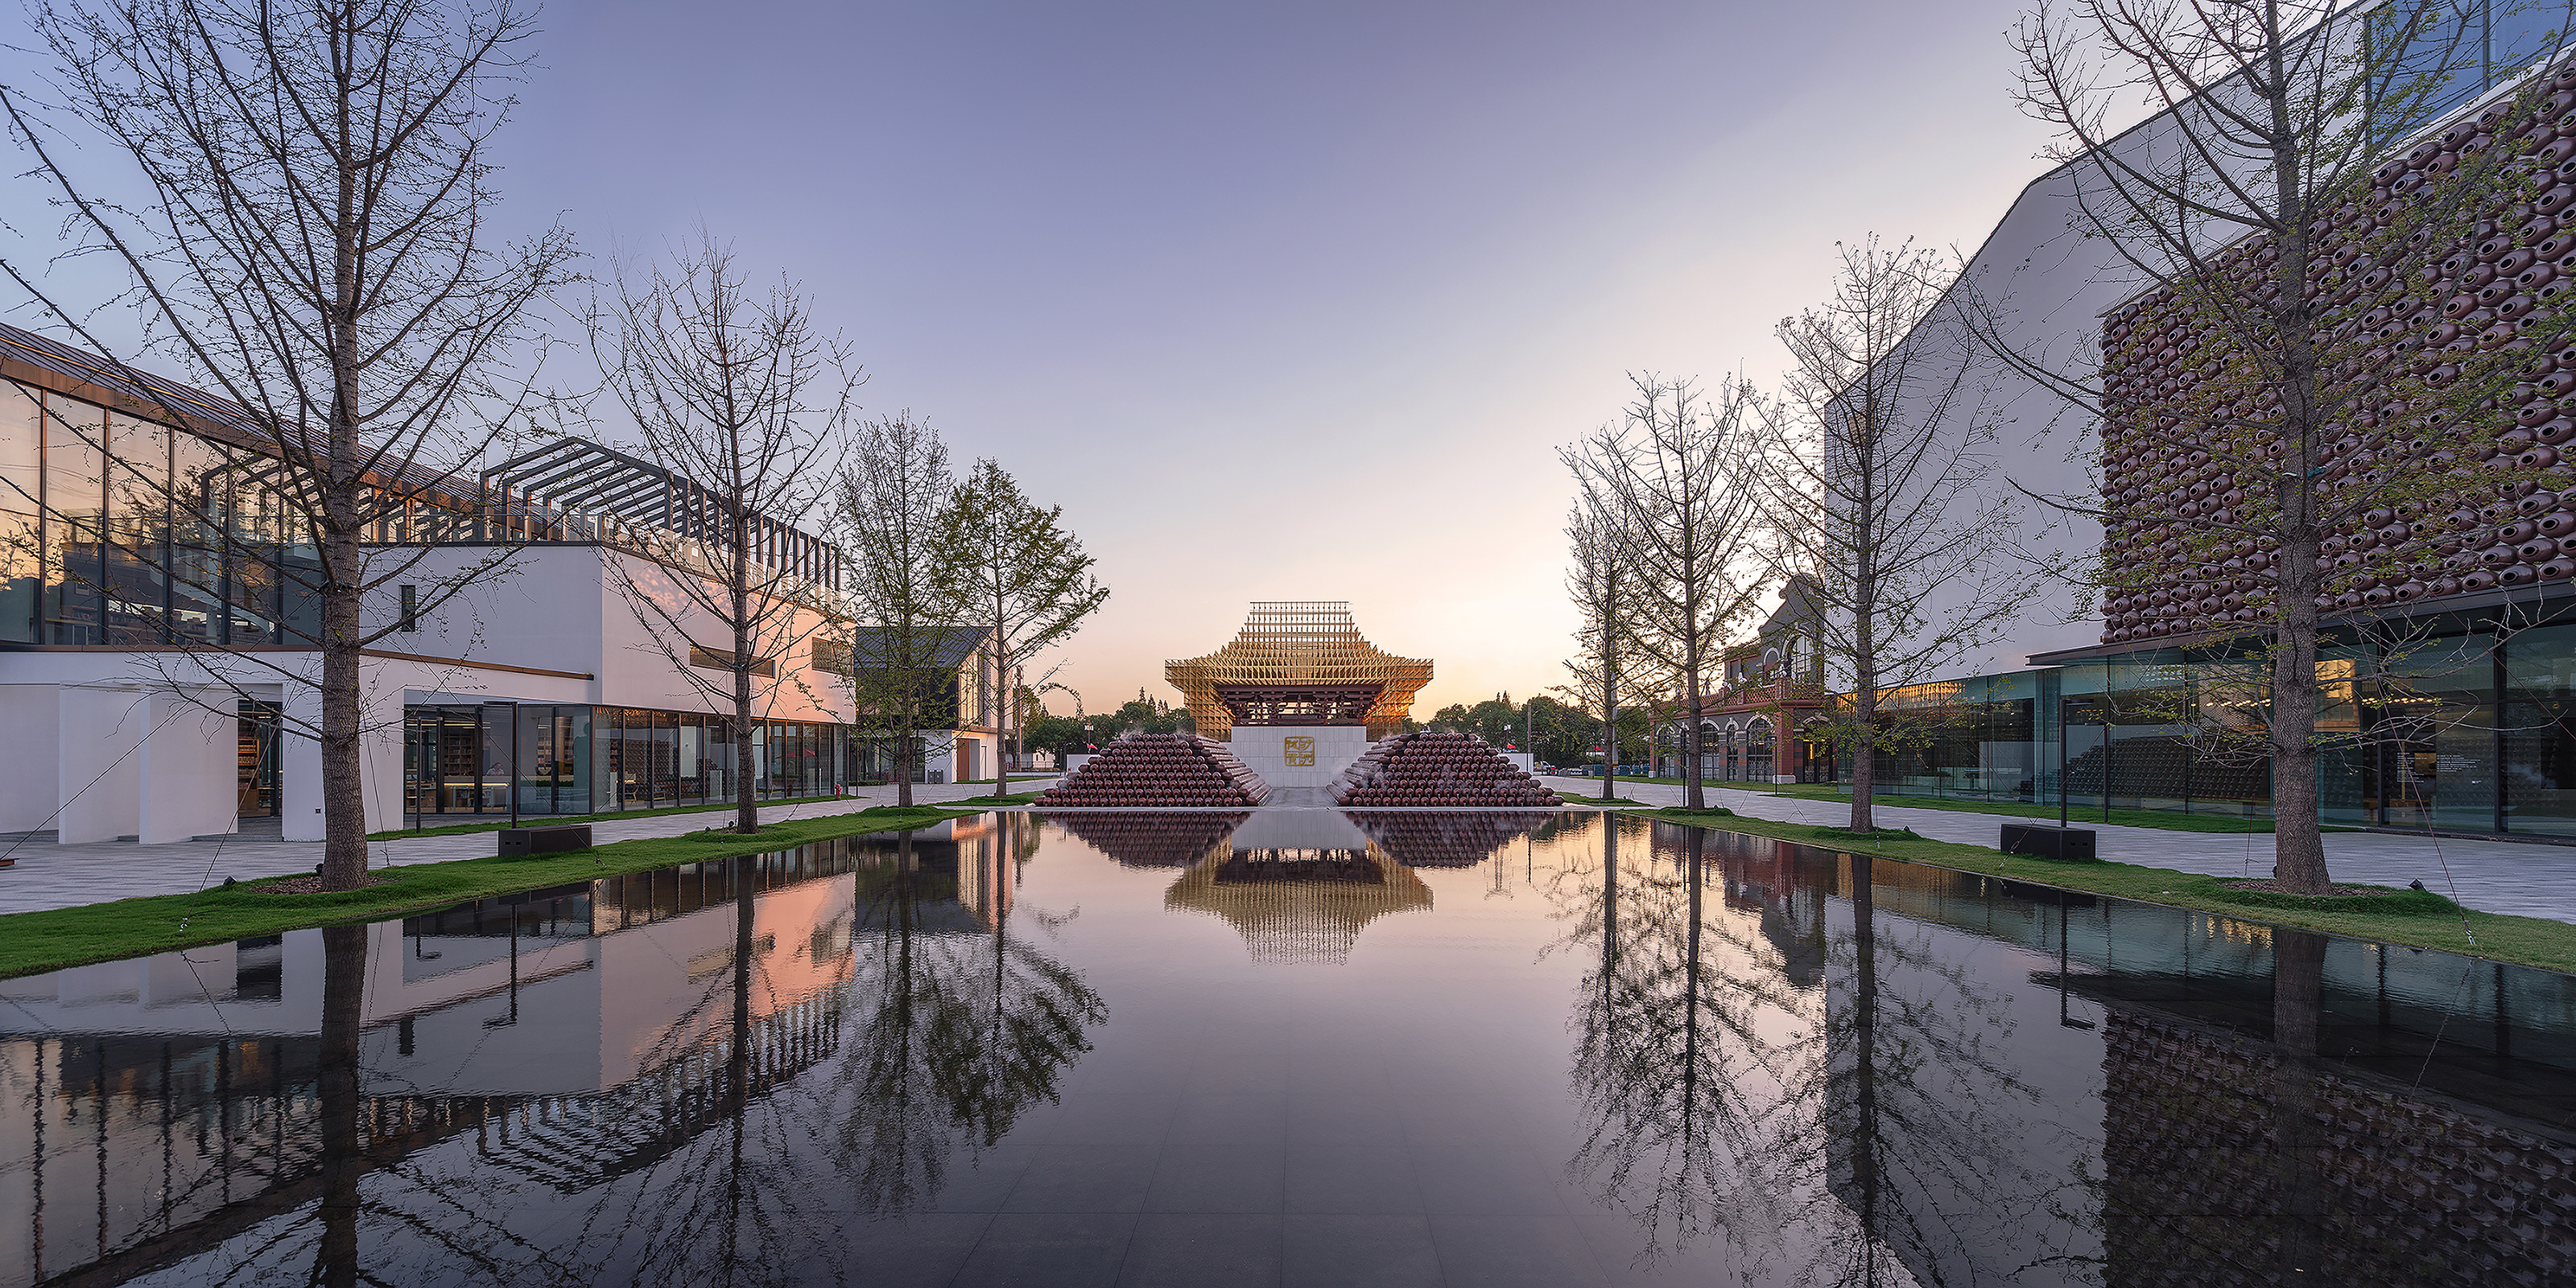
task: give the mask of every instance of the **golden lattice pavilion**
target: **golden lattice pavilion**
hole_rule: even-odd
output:
[[[1400,732],[1416,694],[1432,679],[1432,661],[1391,655],[1378,649],[1359,633],[1346,601],[1320,602],[1255,602],[1236,639],[1214,653],[1166,663],[1167,680],[1183,694],[1201,736],[1226,741],[1236,726],[1364,726],[1371,740]]]

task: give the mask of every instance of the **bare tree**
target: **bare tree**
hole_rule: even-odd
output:
[[[1974,364],[1955,361],[1959,346],[1920,330],[1942,305],[1951,276],[1932,252],[1908,244],[1883,249],[1874,236],[1859,246],[1841,246],[1833,294],[1824,304],[1783,320],[1776,329],[1792,358],[1781,401],[1766,420],[1771,449],[1761,456],[1773,523],[1773,565],[1814,610],[1804,622],[1829,681],[1847,684],[1852,696],[1831,733],[1854,756],[1850,829],[1871,831],[1876,754],[1897,741],[1879,701],[1884,691],[1933,678],[2009,628],[2037,581],[2018,558],[2017,493],[1992,487],[1997,425]]]
[[[695,484],[690,514],[665,534],[646,534],[658,558],[644,570],[608,559],[621,596],[672,667],[730,715],[737,832],[758,830],[752,722],[786,688],[801,684],[789,656],[832,620],[835,609],[834,554],[792,526],[820,506],[836,481],[838,441],[856,407],[855,391],[865,378],[842,340],[821,334],[807,298],[788,280],[758,292],[748,288],[729,248],[702,232],[695,244],[640,281],[619,275],[615,299],[592,318],[593,347],[611,395],[634,422],[642,452],[654,464]]]
[[[2499,422],[2531,407],[2568,329],[2548,302],[2568,288],[2554,268],[2561,237],[2555,84],[2502,101],[2430,133],[2484,77],[2510,15],[2442,0],[2396,0],[2365,8],[2315,0],[2219,6],[2082,0],[2032,11],[2018,30],[2024,109],[2054,128],[2075,230],[2142,292],[2107,318],[2099,352],[2038,352],[2006,335],[2006,285],[1971,282],[1992,352],[2102,426],[2102,495],[2050,499],[2106,523],[2102,587],[2110,639],[2186,643],[2269,670],[2263,706],[2237,728],[2271,763],[2278,882],[2300,893],[2329,889],[2318,819],[2318,764],[2338,736],[2320,727],[2319,649],[2327,614],[2473,590],[2480,528],[2509,530],[2515,501],[2566,490],[2553,449],[2528,477],[2479,469],[2520,431]],[[2517,251],[2553,265],[2526,285],[2509,270],[2504,293],[2480,295]],[[2142,99],[2158,116],[2118,134],[2106,122]],[[2548,31],[2522,57],[2541,57],[2560,46]]]
[[[1756,605],[1764,587],[1759,545],[1762,510],[1755,465],[1760,447],[1755,393],[1744,382],[1727,382],[1713,405],[1688,381],[1631,374],[1635,395],[1621,423],[1602,428],[1567,457],[1569,464],[1581,462],[1587,485],[1618,511],[1632,544],[1638,648],[1672,678],[1683,735],[1688,808],[1705,808],[1699,752],[1699,716],[1709,670],[1733,632]]]
[[[428,482],[480,456],[512,418],[527,387],[507,388],[511,361],[527,354],[530,313],[566,275],[572,240],[558,225],[514,245],[494,238],[491,139],[508,117],[507,86],[527,60],[534,12],[504,0],[312,0],[286,7],[203,0],[143,0],[110,6],[37,5],[32,29],[55,64],[46,91],[0,88],[0,109],[64,214],[69,256],[103,255],[126,271],[148,349],[233,406],[219,406],[111,359],[128,408],[220,443],[183,456],[169,477],[139,467],[117,481],[132,493],[155,493],[180,530],[164,545],[138,527],[123,551],[209,605],[233,598],[208,547],[248,550],[282,570],[260,645],[310,645],[320,672],[302,655],[226,648],[231,637],[159,625],[153,633],[198,650],[203,680],[238,690],[247,676],[315,687],[319,709],[282,718],[319,743],[325,842],[320,884],[342,890],[365,880],[362,650],[492,575],[510,550],[442,557],[416,539],[427,514],[471,506]],[[79,310],[57,304],[20,263],[0,267],[90,349],[114,355]],[[368,598],[399,581],[416,588],[409,615],[367,611]],[[203,505],[256,513],[259,522],[210,535]]]
[[[946,446],[935,429],[908,412],[860,425],[851,466],[842,477],[839,523],[852,563],[844,586],[855,621],[848,671],[858,713],[891,733],[899,805],[912,806],[913,742],[948,680],[954,678],[959,644],[972,636],[959,623],[963,606],[955,597],[956,575],[942,563],[949,551],[938,539],[938,523],[955,487]]]
[[[1091,572],[1096,560],[1083,551],[1080,540],[1061,526],[1061,506],[1040,509],[997,462],[981,458],[954,492],[938,526],[948,591],[960,605],[961,618],[987,634],[992,660],[991,694],[1002,707],[1015,705],[1025,658],[1069,637],[1107,599],[1109,591]],[[997,759],[995,798],[1009,794],[1008,748]],[[994,727],[1008,731],[1019,727],[1012,711],[995,711]]]
[[[1565,586],[1578,611],[1577,657],[1564,663],[1575,684],[1562,690],[1579,707],[1600,718],[1604,758],[1600,800],[1615,799],[1619,705],[1628,674],[1643,666],[1636,644],[1637,591],[1628,564],[1635,543],[1624,527],[1624,511],[1601,493],[1595,481],[1599,471],[1570,448],[1561,450],[1582,491],[1569,511],[1565,532],[1570,559]]]

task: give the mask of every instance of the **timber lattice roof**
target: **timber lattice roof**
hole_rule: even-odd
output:
[[[1201,736],[1225,740],[1236,722],[1235,699],[1254,699],[1246,709],[1285,707],[1286,690],[1317,690],[1317,710],[1341,719],[1301,718],[1294,723],[1364,723],[1372,740],[1399,732],[1417,692],[1432,679],[1432,661],[1387,655],[1359,634],[1345,600],[1316,602],[1255,602],[1237,637],[1221,649],[1198,658],[1166,661],[1167,680],[1182,692]],[[1349,697],[1353,690],[1375,690],[1364,713],[1351,713]]]

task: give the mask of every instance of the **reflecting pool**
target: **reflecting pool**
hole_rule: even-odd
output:
[[[0,981],[0,1283],[1693,1284],[2538,1284],[2576,1281],[2576,982],[2568,977],[1747,838],[1600,816],[1264,812],[978,816],[935,829],[601,880],[432,913]]]

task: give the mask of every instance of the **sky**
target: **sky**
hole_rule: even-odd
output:
[[[1835,242],[1874,234],[1972,251],[2030,178],[2046,136],[2012,104],[2014,3],[1171,4],[609,4],[554,0],[500,153],[505,227],[562,220],[594,260],[661,256],[700,225],[733,244],[742,266],[795,280],[867,367],[866,415],[909,409],[942,430],[960,461],[993,456],[1083,539],[1112,593],[1106,607],[1045,665],[1093,711],[1146,694],[1175,701],[1161,662],[1222,646],[1256,599],[1349,600],[1362,631],[1383,650],[1436,662],[1416,712],[1562,684],[1574,618],[1563,591],[1562,522],[1570,491],[1555,448],[1618,414],[1628,372],[1771,381],[1782,363],[1773,324],[1826,292]]]

